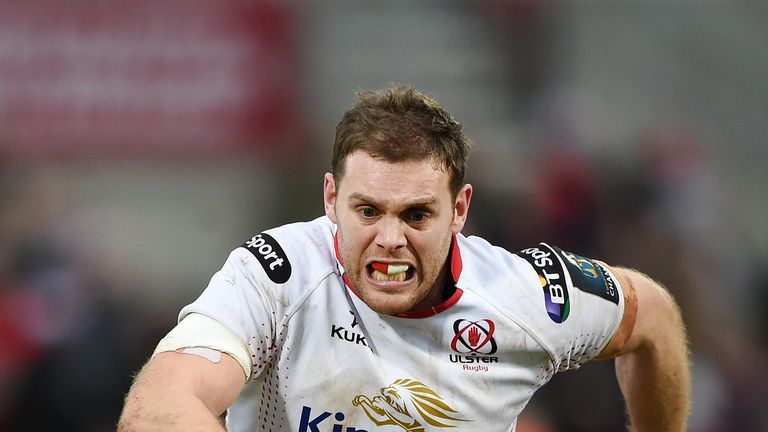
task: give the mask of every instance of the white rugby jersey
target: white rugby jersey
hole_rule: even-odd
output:
[[[228,409],[227,428],[234,431],[349,432],[466,430],[471,431],[514,431],[517,417],[535,392],[557,372],[574,368],[597,355],[617,330],[623,314],[623,296],[617,280],[600,264],[542,243],[514,254],[492,245],[478,237],[455,236],[451,250],[450,265],[457,290],[449,300],[429,310],[397,316],[382,315],[368,308],[346,283],[335,249],[335,227],[325,216],[310,222],[292,224],[265,231],[234,250],[199,298],[180,312],[179,320],[192,313],[204,314],[227,327],[246,346],[252,361],[251,376],[236,402]]]

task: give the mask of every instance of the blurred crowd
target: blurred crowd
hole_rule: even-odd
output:
[[[155,317],[142,299],[118,288],[125,281],[106,271],[107,264],[87,255],[74,224],[69,221],[62,200],[66,200],[67,185],[43,180],[34,172],[42,168],[19,170],[0,162],[0,307],[0,431],[101,431],[114,430],[124,396],[132,380],[132,375],[146,359],[154,343],[168,328],[168,322],[173,320],[174,310]]]

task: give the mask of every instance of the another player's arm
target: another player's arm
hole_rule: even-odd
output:
[[[632,431],[685,431],[690,407],[690,370],[687,338],[679,309],[672,297],[663,287],[646,276],[634,270],[608,267],[619,280],[624,291],[625,311],[619,330],[600,354],[599,358],[617,357],[615,361],[617,378],[626,402]]]
[[[245,383],[243,370],[239,363],[227,354],[221,354],[221,360],[215,363],[201,356],[168,351],[157,354],[146,364],[136,378],[131,389],[126,398],[125,405],[118,426],[119,432],[150,431],[225,431],[218,418],[233,402],[239,394]]]

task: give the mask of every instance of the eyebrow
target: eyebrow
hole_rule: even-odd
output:
[[[408,208],[419,207],[425,207],[431,205],[437,204],[437,197],[429,195],[423,198],[419,198],[412,201],[408,201],[404,202],[404,207]],[[350,201],[355,200],[376,204],[380,204],[373,196],[366,194],[358,192],[353,192],[349,197]]]

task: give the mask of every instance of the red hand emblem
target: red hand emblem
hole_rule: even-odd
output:
[[[477,327],[473,326],[469,331],[469,342],[470,346],[475,347],[479,343],[480,335],[478,330]]]

